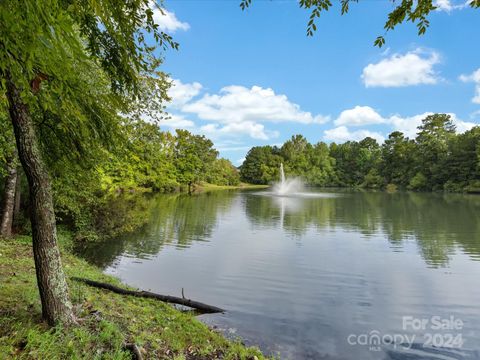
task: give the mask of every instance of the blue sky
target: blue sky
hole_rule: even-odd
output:
[[[373,46],[374,38],[384,34],[383,25],[393,6],[389,1],[373,0],[352,4],[349,15],[340,16],[338,3],[318,20],[316,36],[306,37],[306,28],[309,12],[299,8],[296,1],[254,1],[251,8],[242,13],[238,1],[167,0],[163,5],[167,12],[163,15],[157,14],[158,23],[180,43],[180,50],[166,52],[163,68],[175,81],[170,93],[174,101],[167,107],[172,119],[160,124],[163,129],[184,128],[211,138],[224,157],[239,165],[250,147],[255,145],[280,144],[295,134],[303,134],[310,142],[358,140],[370,135],[381,141],[393,130],[401,130],[412,137],[421,119],[431,112],[451,113],[460,132],[480,123],[480,49],[476,41],[480,36],[480,11],[463,6],[462,2],[439,0],[440,9],[431,15],[431,27],[423,37],[418,36],[414,25],[406,23],[386,35],[386,44],[381,50]]]

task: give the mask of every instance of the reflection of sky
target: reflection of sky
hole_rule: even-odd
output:
[[[402,316],[426,318],[436,315],[447,317],[453,315],[465,321],[463,336],[469,349],[480,349],[480,313],[478,309],[480,264],[457,250],[451,257],[447,268],[429,268],[419,253],[419,246],[413,241],[403,242],[402,251],[394,251],[382,231],[366,235],[340,225],[320,227],[310,224],[301,234],[300,242],[292,240],[292,235],[281,226],[286,216],[298,216],[303,208],[305,199],[279,198],[272,199],[271,206],[277,206],[281,222],[271,226],[259,226],[246,215],[244,204],[246,195],[239,195],[228,209],[219,216],[209,242],[194,242],[189,248],[181,250],[167,245],[157,254],[144,261],[122,255],[107,271],[118,276],[131,285],[165,294],[178,295],[185,289],[185,296],[228,309],[225,315],[206,316],[206,320],[223,328],[233,328],[251,344],[259,344],[270,350],[281,350],[283,356],[298,359],[319,357],[326,354],[332,359],[384,359],[384,354],[350,346],[345,342],[348,335],[378,330],[384,333],[404,332],[402,328]]]

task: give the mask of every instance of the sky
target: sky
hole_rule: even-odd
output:
[[[259,145],[280,145],[296,134],[302,134],[311,142],[343,142],[371,136],[381,142],[393,131],[398,130],[413,138],[420,121],[431,113],[450,113],[459,133],[480,124],[480,48],[476,42],[480,37],[480,10],[474,10],[457,0],[437,0],[438,9],[429,17],[431,25],[426,34],[419,37],[414,24],[406,23],[385,34],[383,26],[394,4],[390,1],[368,0],[351,4],[349,14],[341,16],[339,3],[334,0],[334,7],[317,20],[317,33],[312,37],[306,37],[309,10],[300,9],[296,1],[256,0],[246,12],[239,8],[240,0],[166,0],[163,4],[164,12],[155,11],[155,19],[162,29],[171,34],[180,45],[180,49],[165,51],[163,69],[174,81],[169,93],[173,100],[166,108],[172,118],[159,123],[163,130],[183,128],[212,139],[221,156],[229,159],[236,165],[240,165],[251,147]],[[386,35],[386,44],[380,49],[372,45],[378,35]]]

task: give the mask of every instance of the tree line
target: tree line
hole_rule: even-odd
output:
[[[283,162],[286,175],[300,177],[308,184],[315,186],[352,187],[403,189],[419,191],[480,192],[480,127],[477,126],[462,134],[458,134],[450,116],[446,114],[436,114],[427,116],[419,127],[416,139],[410,139],[401,132],[397,131],[391,133],[383,144],[379,144],[375,139],[368,137],[360,141],[350,141],[340,144],[334,142],[329,145],[323,142],[312,145],[301,135],[295,135],[281,146],[266,146],[252,147],[240,169],[242,181],[258,184],[268,184],[279,180],[279,166]]]
[[[107,218],[111,211],[108,207],[119,206],[115,199],[120,196],[124,201],[137,204],[136,200],[130,201],[126,194],[150,192],[193,192],[197,185],[204,182],[217,185],[238,185],[240,181],[239,171],[229,160],[221,158],[212,141],[201,135],[195,135],[186,130],[178,130],[174,133],[161,131],[158,125],[138,119],[122,118],[116,132],[117,142],[110,147],[99,147],[94,157],[73,162],[69,161],[72,155],[55,133],[50,134],[46,123],[38,125],[38,132],[46,132],[42,140],[42,146],[52,184],[54,207],[57,222],[67,225],[77,233],[77,237],[94,237],[99,233],[104,236],[118,234],[113,228],[124,229],[123,225],[134,224],[122,218],[117,218],[115,224],[106,224]],[[30,210],[30,202],[25,175],[19,163],[14,146],[12,130],[5,112],[0,119],[0,126],[4,131],[0,136],[0,186],[3,190],[1,195],[0,232],[1,236],[10,236],[14,227],[18,232],[29,226],[25,220]],[[43,139],[48,139],[44,145]]]

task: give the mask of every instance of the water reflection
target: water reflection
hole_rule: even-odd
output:
[[[231,210],[232,204],[235,200],[243,205],[243,210],[254,229],[281,228],[288,234],[300,237],[312,228],[318,231],[334,231],[338,229],[358,232],[365,238],[381,234],[389,241],[394,251],[401,251],[405,242],[416,241],[420,254],[429,266],[438,267],[448,266],[449,258],[459,248],[475,260],[480,260],[480,196],[452,194],[447,195],[411,193],[355,192],[341,192],[337,191],[314,197],[298,197],[268,196],[264,193],[213,192],[194,196],[182,195],[160,195],[149,201],[149,206],[142,204],[141,211],[135,210],[137,215],[131,217],[138,222],[140,216],[148,216],[147,224],[140,231],[103,242],[91,244],[76,251],[100,267],[109,266],[117,256],[125,252],[135,257],[144,258],[157,254],[164,245],[173,245],[179,248],[187,248],[195,241],[209,241],[216,225],[218,216]],[[124,214],[124,206],[119,206]]]
[[[148,219],[145,226],[133,233],[125,234],[116,238],[100,242],[86,244],[76,249],[76,252],[97,266],[104,268],[112,264],[117,257],[122,254],[139,259],[146,259],[158,253],[164,246],[171,245],[179,249],[187,248],[195,241],[208,241],[216,224],[218,216],[229,210],[237,193],[225,191],[226,192],[212,192],[204,194],[191,196],[183,194],[161,195],[151,199],[150,211],[144,214]]]
[[[464,252],[471,255],[477,261],[480,257],[480,196],[451,194],[447,195],[434,194],[402,193],[391,194],[380,192],[345,192],[321,198],[298,197],[252,196],[245,197],[245,211],[254,228],[275,227],[281,226],[289,234],[300,236],[313,227],[319,231],[340,229],[360,232],[365,238],[379,234],[384,235],[392,245],[392,249],[401,250],[403,242],[417,241],[423,259],[431,266],[447,266],[450,255],[455,252],[456,247],[461,247]]]
[[[183,287],[187,296],[228,309],[226,314],[204,316],[204,321],[220,327],[228,334],[240,335],[248,344],[261,346],[267,352],[281,354],[281,358],[298,359],[462,359],[478,358],[480,347],[480,314],[478,310],[480,263],[480,196],[335,191],[319,197],[275,197],[249,192],[217,192],[195,196],[163,195],[154,200],[147,225],[140,231],[111,241],[96,244],[82,252],[86,257],[133,286],[179,296]],[[411,352],[400,352],[392,346],[385,346],[379,351],[371,351],[367,348],[350,346],[346,340],[350,334],[363,334],[377,331],[383,334],[403,334],[402,317],[428,318],[433,315],[461,318],[465,325],[462,333],[467,345],[459,351],[448,349],[413,348]],[[415,344],[422,344],[424,334],[407,330],[408,336],[417,335]]]

